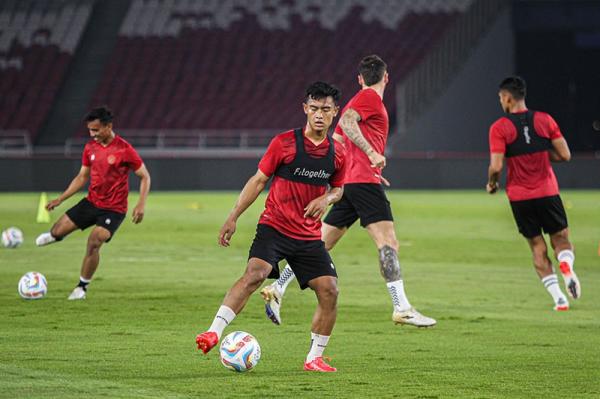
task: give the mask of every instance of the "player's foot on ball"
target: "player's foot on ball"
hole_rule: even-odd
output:
[[[436,325],[436,320],[432,318],[427,317],[421,314],[414,308],[410,308],[410,309],[402,311],[395,310],[393,313],[392,320],[397,324],[403,324],[412,325],[418,327],[431,327]]]
[[[581,297],[581,286],[579,281],[575,273],[569,265],[565,262],[561,262],[559,266],[564,280],[567,292],[573,299],[577,299]]]
[[[83,288],[78,286],[78,287],[75,288],[70,295],[69,294],[68,300],[81,300],[86,298],[86,292]]]
[[[202,350],[203,353],[206,354],[215,346],[218,344],[219,339],[216,333],[209,331],[210,332],[205,332],[198,335],[197,334],[196,341],[199,350]]]
[[[279,325],[281,324],[280,308],[281,306],[282,297],[278,290],[271,284],[264,287],[260,292],[265,302],[265,312],[267,316],[274,324]]]
[[[569,304],[566,298],[559,298],[557,302],[555,303],[554,310],[557,311],[565,311],[569,310]]]
[[[304,370],[306,371],[329,372],[336,372],[337,370],[336,368],[331,366],[324,361],[322,357],[318,357],[316,358],[310,362],[305,362],[304,365]]]
[[[53,243],[57,241],[52,235],[50,232],[46,232],[41,234],[36,238],[35,242],[37,246],[44,246]]]

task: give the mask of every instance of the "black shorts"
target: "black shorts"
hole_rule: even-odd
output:
[[[118,213],[110,210],[97,208],[88,201],[87,198],[83,198],[80,202],[65,212],[70,219],[71,219],[76,226],[82,230],[94,225],[103,227],[110,231],[111,235],[107,242],[112,238],[127,214]]]
[[[322,222],[340,228],[350,227],[356,220],[360,218],[360,223],[363,228],[370,224],[381,221],[393,221],[391,207],[381,184],[363,183],[353,183],[344,185],[344,192],[341,200],[334,204],[329,212]]]
[[[250,249],[248,259],[253,258],[258,258],[267,262],[272,265],[273,269],[268,277],[274,279],[279,278],[280,273],[278,264],[282,259],[286,259],[295,274],[301,289],[308,288],[308,282],[315,278],[323,276],[330,276],[337,277],[335,267],[329,254],[325,248],[323,241],[319,240],[296,240],[281,233],[274,228],[264,224],[258,224],[256,231],[256,235]]]
[[[553,196],[520,201],[511,201],[510,203],[514,217],[520,233],[527,238],[532,238],[542,234],[542,230],[548,234],[554,234],[568,227],[567,218],[560,195]]]

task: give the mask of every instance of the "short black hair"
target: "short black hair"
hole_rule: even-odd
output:
[[[307,87],[305,95],[305,103],[310,99],[318,100],[329,97],[333,98],[335,104],[337,104],[341,97],[341,91],[335,86],[325,82],[320,81],[316,81]]]
[[[113,112],[106,106],[102,106],[94,108],[88,112],[84,118],[86,122],[91,122],[95,120],[99,120],[103,125],[107,125],[113,121]]]
[[[524,79],[518,76],[511,76],[506,78],[500,83],[499,88],[500,90],[504,90],[508,92],[512,95],[515,100],[521,100],[525,98],[526,94],[526,83]]]
[[[371,86],[381,81],[387,69],[387,65],[379,56],[375,55],[370,55],[365,57],[360,61],[358,69],[359,73],[362,77],[364,81],[367,86]]]

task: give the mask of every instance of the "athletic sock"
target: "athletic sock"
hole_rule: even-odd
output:
[[[80,281],[79,279],[78,287],[80,287],[85,291],[87,291],[87,287],[91,281],[91,279],[86,279],[80,276]]]
[[[394,308],[397,311],[404,311],[410,309],[411,305],[408,300],[405,293],[404,288],[403,280],[399,280],[395,281],[386,283],[389,293],[391,297]]]
[[[563,250],[557,254],[557,259],[560,264],[560,269],[563,274],[569,274],[573,271],[575,256],[573,250]]]
[[[317,334],[311,332],[311,345],[310,350],[307,356],[306,361],[308,363],[312,361],[317,357],[321,357],[328,343],[330,336],[321,335]]]
[[[208,331],[211,331],[216,333],[220,339],[222,335],[225,328],[233,321],[236,316],[232,309],[224,305],[222,305],[219,309]]]
[[[566,297],[562,292],[559,286],[558,282],[558,278],[556,274],[551,274],[541,279],[542,283],[554,300],[555,304],[558,304],[559,300],[563,299],[565,303],[569,303]]]
[[[295,275],[290,266],[288,263],[280,274],[280,277],[276,280],[275,285],[276,289],[278,290],[281,295],[283,295],[289,283],[295,279]]]

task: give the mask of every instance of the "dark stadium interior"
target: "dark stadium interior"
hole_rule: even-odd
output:
[[[236,176],[237,162],[221,162],[225,159],[254,164],[272,135],[303,123],[300,105],[305,86],[313,80],[328,80],[342,88],[342,105],[357,91],[356,63],[364,54],[377,53],[388,62],[392,81],[384,97],[391,121],[387,173],[399,188],[478,187],[485,177],[487,128],[501,114],[495,90],[504,75],[517,73],[525,77],[529,86],[528,104],[532,109],[542,109],[554,115],[576,156],[568,168],[557,168],[568,187],[598,187],[587,175],[600,152],[600,135],[591,126],[600,116],[600,27],[600,3],[591,1],[536,1],[468,0],[412,2],[350,0],[334,3],[307,0],[268,2],[192,2],[177,0],[3,0],[0,5],[0,165],[17,162],[20,173],[1,177],[1,190],[58,189],[62,184],[46,183],[44,162],[52,161],[56,168],[74,171],[87,133],[81,118],[90,107],[106,103],[116,112],[115,130],[141,148],[142,155],[154,169],[157,189],[235,188],[245,176],[230,179],[229,184],[212,184],[201,177],[203,172],[232,168],[225,173]],[[158,170],[171,168],[175,161],[201,171],[196,182],[184,181],[174,187]],[[462,171],[449,180],[439,177],[458,167]]]

